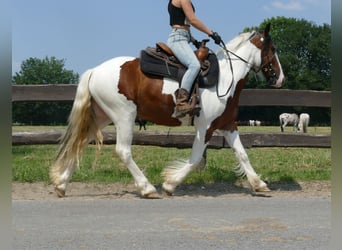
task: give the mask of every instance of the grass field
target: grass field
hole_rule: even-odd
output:
[[[252,164],[257,173],[270,182],[289,182],[319,180],[331,180],[331,148],[282,148],[254,148],[246,149]],[[103,183],[116,182],[129,183],[133,182],[131,175],[119,160],[114,153],[115,145],[105,145],[95,166],[95,147],[90,145],[86,150],[79,169],[75,170],[72,181],[89,182],[99,182]],[[13,181],[24,182],[36,182],[41,181],[49,183],[49,177],[48,173],[57,151],[58,145],[35,145],[33,146],[13,146],[12,153],[12,171]],[[189,158],[190,149],[165,148],[152,146],[133,146],[133,156],[137,163],[153,184],[158,185],[162,183],[160,173],[167,163],[175,160]],[[234,182],[238,180],[234,172],[237,162],[231,149],[209,149],[207,153],[207,167],[204,171],[191,173],[186,179],[184,183],[193,184],[221,182]],[[239,127],[240,133],[251,132],[279,132],[279,127]],[[308,133],[321,134],[331,134],[330,127],[311,127]],[[22,131],[52,129],[51,127],[19,127],[13,127],[13,131]],[[148,126],[148,130],[165,130],[165,127],[153,126]],[[179,131],[193,131],[192,127],[184,127]],[[292,128],[288,127],[286,132],[292,132]],[[62,129],[65,127],[53,127],[53,129]],[[172,128],[173,131],[181,128]]]

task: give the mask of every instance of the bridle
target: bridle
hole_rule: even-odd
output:
[[[273,52],[273,55],[270,59],[267,52],[266,60],[267,59],[265,63],[260,66],[259,71],[260,71],[261,69],[264,74],[268,74],[268,81],[269,83],[274,82],[278,79],[279,76],[275,71],[273,67],[272,61],[275,56],[275,52]],[[256,73],[258,73],[257,71]]]
[[[232,61],[230,54],[234,55],[237,58],[245,63],[250,66],[250,67],[255,73],[256,74],[260,72],[261,70],[264,74],[268,74],[269,76],[268,82],[274,82],[277,78],[278,80],[278,76],[273,68],[272,61],[275,56],[275,53],[273,53],[273,57],[269,58],[268,53],[269,48],[267,51],[266,62],[259,66],[254,65],[232,51],[227,49],[227,48],[225,44],[221,39],[221,41],[219,45],[225,52],[229,61],[230,67],[232,74],[232,79],[231,83],[229,87],[224,95],[219,95],[218,90],[218,86],[216,86],[216,91],[219,98],[226,96],[231,88],[234,81],[234,77]],[[256,32],[248,39],[250,41],[255,35],[259,35],[260,39],[260,40],[264,45],[265,39],[261,37],[260,33]],[[261,49],[261,53],[263,54],[264,49],[262,47]],[[262,55],[262,57],[262,61],[264,57]]]

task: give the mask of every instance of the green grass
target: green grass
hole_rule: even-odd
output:
[[[318,180],[330,180],[331,176],[331,150],[326,148],[252,148],[246,150],[253,166],[257,173],[270,182],[288,182]],[[94,164],[96,148],[91,145],[85,151],[84,156],[80,164],[80,169],[76,168],[71,181],[80,182],[115,183],[113,182],[130,183],[134,182],[127,168],[120,161],[114,153],[115,145],[104,145],[102,152],[98,159],[95,167]],[[12,151],[12,171],[13,181],[22,182],[44,182],[49,183],[49,168],[53,162],[57,149],[58,145],[36,145],[32,146],[13,146]],[[192,184],[223,182],[233,182],[237,180],[234,169],[237,165],[237,161],[234,154],[231,149],[208,149],[207,156],[207,166],[205,170],[200,172],[191,172],[183,183]],[[162,183],[161,172],[168,162],[179,159],[185,159],[189,157],[190,153],[190,149],[165,148],[152,146],[133,146],[133,156],[138,165],[153,184],[158,185]]]
[[[318,180],[331,180],[331,148],[288,148],[280,147],[266,148],[254,148],[246,149],[251,163],[257,173],[270,182],[288,182]],[[94,165],[96,148],[91,145],[86,149],[80,165],[80,169],[76,168],[71,181],[108,183],[113,182],[129,183],[133,182],[131,174],[114,153],[115,145],[105,145],[95,167]],[[24,182],[36,182],[41,181],[49,183],[49,168],[52,164],[57,151],[58,145],[36,145],[32,146],[12,146],[12,171],[13,181]],[[161,172],[170,161],[181,159],[188,159],[191,149],[166,148],[151,146],[133,146],[133,157],[138,165],[153,184],[158,185],[162,183]],[[203,171],[190,173],[184,182],[190,184],[222,182],[233,182],[237,180],[234,170],[238,163],[231,149],[208,149],[207,156],[207,168]],[[239,126],[240,133],[280,133],[279,127],[265,126],[257,127]],[[27,131],[61,129],[65,129],[65,126],[12,126],[13,131]],[[192,126],[170,128],[162,126],[147,125],[148,131],[195,131]],[[309,127],[309,134],[331,134],[331,127]],[[286,127],[285,132],[292,133],[292,127]],[[114,129],[114,126],[108,126],[106,130]],[[138,125],[134,128],[138,131]]]

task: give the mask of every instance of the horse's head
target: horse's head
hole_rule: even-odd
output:
[[[267,24],[265,30],[261,33],[257,33],[257,35],[253,36],[250,40],[255,46],[261,50],[261,64],[260,69],[263,75],[271,86],[277,88],[281,87],[285,79],[279,59],[269,33],[270,29],[270,24]]]

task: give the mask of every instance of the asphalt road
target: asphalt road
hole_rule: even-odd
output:
[[[175,198],[156,200],[133,199],[97,200],[84,200],[80,201],[70,200],[14,201],[12,206],[13,224],[13,249],[50,249],[92,249],[178,249],[265,249],[328,249],[330,239],[331,227],[330,217],[331,213],[331,198],[307,198],[297,197],[265,198],[261,197],[221,198]]]

